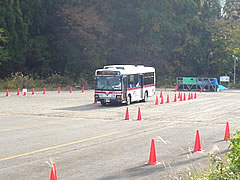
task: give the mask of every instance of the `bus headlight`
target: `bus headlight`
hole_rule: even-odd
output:
[[[122,99],[122,95],[116,95],[116,99]]]
[[[94,95],[95,99],[99,99],[99,95],[97,94]]]

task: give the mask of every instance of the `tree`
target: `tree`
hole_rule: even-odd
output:
[[[234,61],[232,56],[233,54],[239,56],[240,40],[240,19],[238,18],[240,14],[238,11],[239,7],[240,9],[240,5],[239,1],[231,0],[227,1],[224,7],[224,12],[222,17],[212,21],[211,25],[211,29],[213,46],[211,54],[211,60],[209,64],[210,64],[211,69],[213,72],[217,72],[218,75],[228,74],[229,75],[233,75],[233,65]],[[237,72],[239,72],[239,67],[237,66],[238,67]]]
[[[97,6],[99,2],[93,3],[85,1],[78,3],[73,7],[65,7],[60,11],[64,18],[66,32],[63,34],[68,36],[66,41],[63,37],[65,51],[67,52],[67,56],[62,56],[66,59],[61,58],[60,63],[65,70],[74,73],[77,77],[81,74],[92,75],[95,69],[102,66],[106,63],[105,46],[105,39],[108,32],[108,28],[105,24],[104,20],[98,15],[97,10]]]
[[[240,20],[240,2],[237,0],[227,0],[225,5],[224,8],[224,12],[223,14],[225,19],[233,21],[237,21]]]
[[[8,43],[4,45],[9,54],[9,60],[4,62],[0,68],[1,72],[0,76],[5,76],[10,73],[13,72],[23,71],[24,69],[25,59],[24,52],[26,44],[27,36],[27,27],[25,23],[23,22],[21,8],[20,10],[19,0],[4,0],[1,2],[0,17],[1,26],[5,31],[5,35],[8,40]]]
[[[6,62],[9,58],[9,54],[7,49],[5,47],[8,41],[6,37],[4,35],[4,29],[2,28],[0,28],[0,67],[2,63],[2,62]]]

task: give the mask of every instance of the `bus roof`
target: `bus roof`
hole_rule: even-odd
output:
[[[136,74],[146,73],[151,72],[155,72],[155,68],[151,67],[146,67],[142,65],[106,65],[108,66],[104,66],[103,69],[98,69],[96,70],[96,74],[97,76],[97,72],[120,72],[121,75]]]

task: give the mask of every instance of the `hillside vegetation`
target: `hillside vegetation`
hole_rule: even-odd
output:
[[[221,75],[228,75],[233,76],[233,54],[239,56],[240,40],[240,4],[238,0],[228,0],[222,10],[219,0],[123,0],[116,1],[104,0],[7,0],[1,0],[0,5],[0,78],[5,78],[15,73],[22,73],[26,75],[30,75],[34,78],[41,77],[47,77],[54,73],[65,75],[74,79],[84,78],[89,80],[93,78],[95,69],[107,64],[141,64],[153,66],[157,69],[158,79],[168,79],[177,76],[198,76],[217,77]],[[237,65],[237,79],[240,69]]]

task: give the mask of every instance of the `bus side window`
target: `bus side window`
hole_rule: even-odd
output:
[[[140,86],[141,88],[142,84],[142,76],[139,76],[138,79],[138,86]]]
[[[144,85],[147,85],[154,84],[154,73],[144,73]]]
[[[130,88],[130,75],[128,75],[128,88]]]
[[[139,83],[138,79],[138,75],[136,74],[134,75],[129,75],[128,78],[128,87],[131,88],[138,87]]]
[[[127,77],[123,77],[123,86],[125,90],[127,87]]]

